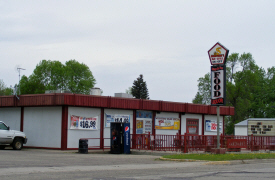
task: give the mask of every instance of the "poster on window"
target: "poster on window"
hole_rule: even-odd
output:
[[[70,129],[87,130],[97,130],[97,126],[98,116],[94,117],[86,117],[71,115],[71,122]]]
[[[180,119],[178,118],[172,118],[160,117],[156,117],[155,120],[155,129],[170,130],[179,130],[180,128]]]
[[[151,135],[152,131],[152,112],[148,111],[137,111],[136,114],[136,134],[146,134],[150,133]]]
[[[114,115],[106,114],[106,123],[105,127],[110,127],[110,123],[113,122],[129,123],[130,123],[130,115],[122,115],[116,114]]]
[[[217,130],[217,121],[215,120],[205,120],[205,131],[212,132],[216,132]],[[219,131],[222,132],[222,123],[220,120],[220,127]]]
[[[150,119],[142,119],[140,120],[136,120],[137,129],[136,130],[136,134],[148,134],[148,133],[152,134],[152,120]]]

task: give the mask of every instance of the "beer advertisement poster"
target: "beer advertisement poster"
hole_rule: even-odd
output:
[[[180,128],[180,118],[174,118],[160,117],[156,117],[155,120],[155,129],[170,130],[179,130]]]

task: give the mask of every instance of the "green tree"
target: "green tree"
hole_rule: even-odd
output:
[[[239,60],[239,53],[232,53],[232,54],[228,56],[227,61],[227,66],[229,66],[230,70],[229,72],[227,69],[227,74],[228,74],[230,78],[230,82],[232,82],[235,68]]]
[[[42,60],[36,67],[33,72],[29,77],[23,76],[20,81],[21,90],[21,94],[40,94],[45,93],[45,90],[68,90],[73,93],[82,94],[89,94],[90,90],[95,84],[95,80],[88,66],[82,63],[82,64],[74,60],[67,61],[64,66],[61,62],[57,61],[46,60]]]
[[[13,93],[13,89],[11,88],[6,87],[6,86],[3,80],[1,78],[0,80],[0,96],[12,95]]]
[[[143,76],[141,73],[140,76],[136,79],[138,80],[134,80],[132,88],[132,92],[131,92],[133,96],[134,97],[138,99],[149,99],[149,93],[148,91],[146,82],[143,80]]]
[[[251,53],[244,53],[240,56],[239,61],[243,69],[242,70],[242,71],[252,69],[255,64],[255,62],[253,58]]]
[[[90,93],[90,89],[95,86],[95,80],[88,66],[82,63],[80,63],[74,60],[70,60],[65,63],[65,86],[67,90],[69,90],[74,93],[81,94],[88,94]]]
[[[206,73],[204,77],[199,78],[198,83],[198,91],[195,97],[192,101],[192,103],[197,104],[208,104],[209,106],[211,99],[211,80],[210,73]]]
[[[233,53],[228,57],[227,66],[226,99],[226,105],[235,107],[235,116],[225,117],[226,131],[227,134],[234,134],[234,124],[235,124],[248,118],[271,118],[275,116],[275,67],[269,68],[267,72],[262,68],[256,65],[251,53],[244,53],[240,55],[240,57],[238,53]],[[198,91],[194,99],[193,98],[193,103],[206,104],[210,104],[210,93],[211,87],[210,83],[211,81],[209,72],[203,77],[199,78],[198,82]]]
[[[132,96],[132,87],[129,87],[129,88],[125,90],[126,94],[131,94]]]

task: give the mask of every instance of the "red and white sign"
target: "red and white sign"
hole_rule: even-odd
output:
[[[225,70],[225,66],[217,66],[219,67],[212,66],[211,69],[211,105],[219,106],[221,105],[225,105]]]
[[[208,51],[209,59],[210,57],[210,62],[212,65],[216,65],[225,64],[225,62],[229,52],[229,50],[227,49],[218,42],[219,43],[217,43]]]
[[[217,130],[217,121],[215,120],[205,120],[205,131],[210,132],[216,132]],[[222,124],[221,120],[219,124],[220,128],[219,131],[222,132]]]
[[[70,129],[88,130],[97,130],[97,126],[98,116],[94,117],[87,117],[77,116],[71,115],[71,122]]]

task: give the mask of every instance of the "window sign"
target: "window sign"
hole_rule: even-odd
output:
[[[205,131],[210,132],[216,132],[217,130],[217,121],[215,120],[205,120]],[[222,123],[220,120],[220,127],[219,131],[222,132]]]
[[[110,127],[110,123],[113,122],[129,123],[130,123],[130,115],[122,115],[118,114],[112,115],[106,114],[106,126],[104,127]]]
[[[146,111],[137,111],[136,114],[136,134],[145,134],[152,133],[152,112]]]

